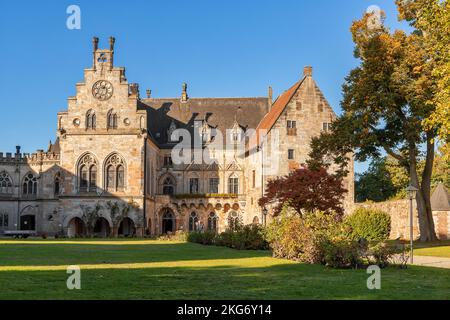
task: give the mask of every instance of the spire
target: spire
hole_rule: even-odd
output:
[[[188,84],[184,83],[182,85],[182,91],[181,102],[187,102],[189,98],[187,92],[187,85]]]

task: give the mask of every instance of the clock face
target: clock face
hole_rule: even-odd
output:
[[[101,80],[96,82],[93,86],[92,91],[93,96],[98,99],[104,101],[110,99],[113,93],[113,87],[111,83],[105,80]]]

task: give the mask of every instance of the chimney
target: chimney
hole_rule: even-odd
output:
[[[133,96],[139,100],[140,98],[139,88],[139,84],[135,83],[131,83],[129,86],[129,91],[131,96]]]
[[[146,90],[146,95],[149,100],[151,97],[151,92],[153,92],[149,89]]]
[[[188,98],[187,91],[187,85],[188,84],[184,83],[182,85],[182,91],[181,102],[187,102]]]
[[[273,103],[273,90],[271,86],[268,87],[268,91],[269,107],[269,111]]]
[[[98,44],[99,40],[98,37],[93,37],[93,67],[95,71],[96,67],[96,52],[98,49]]]
[[[109,39],[110,51],[114,51],[115,38],[111,36]]]
[[[98,46],[99,38],[97,37],[93,37],[93,50],[94,52],[98,50]]]
[[[313,74],[313,67],[311,66],[305,66],[304,69],[304,77],[310,76],[311,78]]]

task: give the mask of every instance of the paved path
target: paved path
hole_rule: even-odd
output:
[[[450,269],[450,258],[441,257],[427,256],[418,256],[414,255],[414,265],[426,266],[431,267],[445,268]]]

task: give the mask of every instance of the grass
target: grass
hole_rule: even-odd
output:
[[[189,243],[140,240],[112,241],[108,240],[56,241],[47,240],[41,241],[26,240],[22,241],[0,241],[0,299],[406,299],[450,299],[450,270],[424,267],[411,267],[406,270],[390,268],[381,271],[382,290],[367,290],[366,283],[368,275],[365,270],[336,270],[314,265],[306,265],[272,258],[268,252],[254,251],[240,251],[219,247],[207,247]],[[80,265],[82,290],[69,291],[66,287],[67,274],[66,269],[68,265]]]
[[[441,241],[429,244],[425,243],[419,243],[414,245],[419,249],[415,249],[415,254],[421,256],[430,256],[443,257],[450,258],[450,240],[444,240],[446,241]]]

